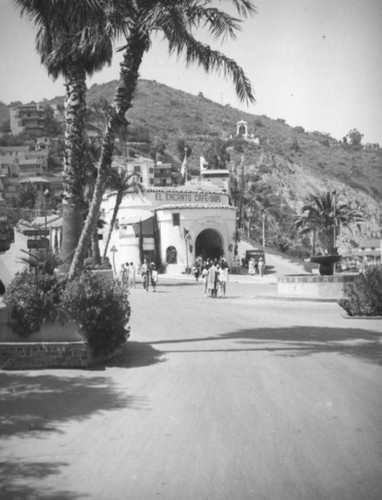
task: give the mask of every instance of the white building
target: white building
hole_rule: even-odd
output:
[[[224,255],[230,267],[234,266],[236,208],[230,205],[229,195],[212,186],[208,189],[193,184],[179,187],[159,188],[148,188],[142,194],[126,194],[120,207],[118,221],[113,231],[108,250],[108,256],[118,270],[121,263],[129,262],[140,263],[147,258],[165,266],[167,274],[184,272],[193,265],[197,257],[208,258],[217,258]],[[110,193],[105,196],[102,209],[104,221],[110,223],[115,201],[115,193]],[[107,225],[104,229],[104,235],[108,230]],[[104,244],[105,238],[99,243]]]
[[[143,157],[132,158],[128,158],[121,156],[113,156],[113,162],[112,167],[118,169],[119,172],[125,172],[131,175],[136,174],[139,179],[139,181],[143,186],[147,186],[149,187],[154,185],[154,162],[152,159]]]

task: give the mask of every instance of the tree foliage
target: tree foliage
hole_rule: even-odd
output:
[[[361,222],[363,219],[363,215],[359,210],[351,208],[347,203],[340,202],[338,193],[326,191],[328,192],[320,192],[316,194],[311,194],[307,201],[301,209],[301,214],[295,219],[295,226],[301,235],[312,233],[317,239],[321,248],[321,251],[330,254],[335,252],[336,243],[335,241],[343,227],[349,227],[351,223]]]
[[[349,139],[351,145],[356,146],[360,146],[362,141],[363,135],[357,129],[353,129],[348,132],[347,136]]]

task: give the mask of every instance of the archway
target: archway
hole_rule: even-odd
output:
[[[223,243],[222,239],[220,235],[216,230],[210,229],[206,229],[201,232],[196,239],[195,246],[195,257],[202,257],[204,261],[209,258],[216,259],[220,258],[224,254],[223,249]]]

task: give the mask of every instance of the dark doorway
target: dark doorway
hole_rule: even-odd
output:
[[[204,261],[209,258],[216,259],[220,258],[223,254],[223,244],[222,239],[218,232],[212,229],[206,229],[201,232],[198,236],[195,243],[195,257],[202,257]]]

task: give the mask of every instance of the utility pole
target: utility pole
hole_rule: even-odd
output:
[[[336,248],[336,191],[333,191],[333,253],[335,254],[337,253]]]
[[[262,213],[262,245],[264,249],[265,247],[265,211],[263,208]]]
[[[244,224],[243,223],[243,206],[244,188],[245,184],[244,179],[244,155],[242,155],[241,158],[241,178],[240,197],[240,201],[239,220],[239,228],[242,228]]]

